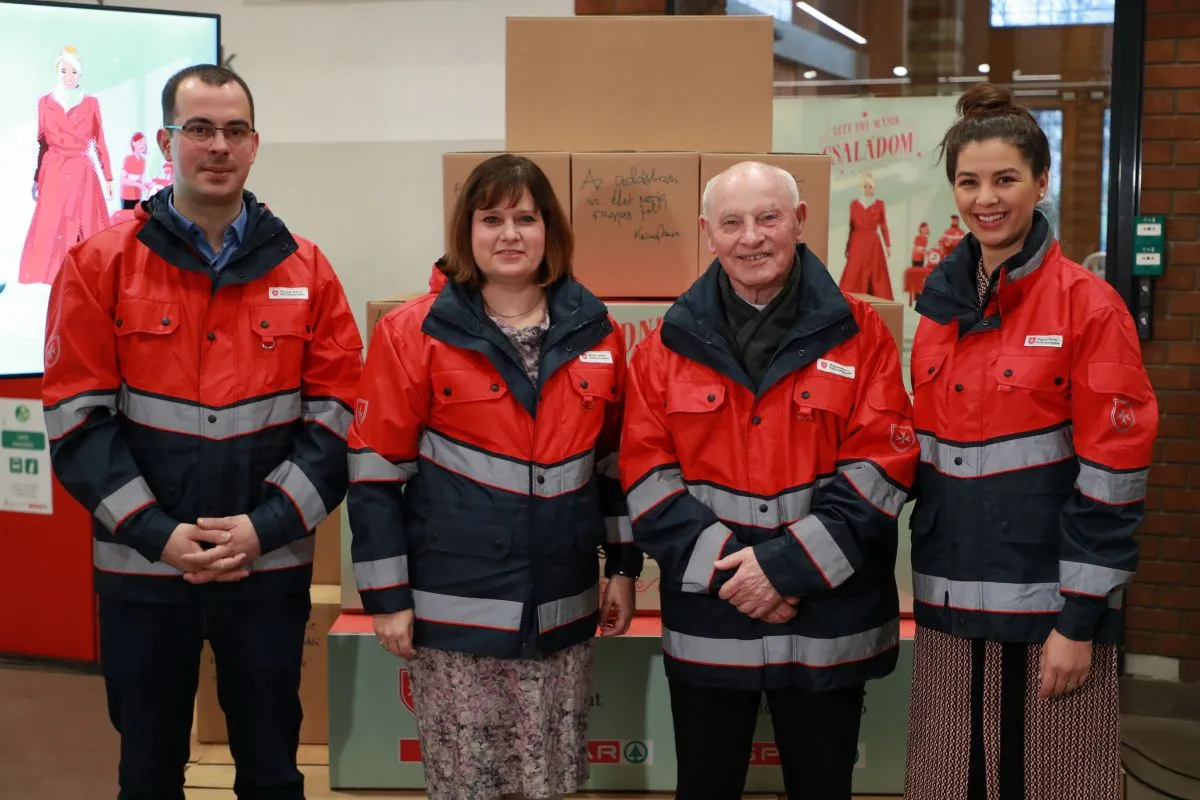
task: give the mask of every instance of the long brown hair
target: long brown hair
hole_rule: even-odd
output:
[[[473,213],[477,210],[517,204],[525,191],[529,192],[545,226],[545,252],[534,279],[541,286],[547,286],[572,273],[571,265],[574,241],[569,222],[546,175],[531,159],[513,154],[501,154],[488,159],[473,169],[454,204],[449,227],[449,249],[441,263],[443,269],[452,281],[477,286],[482,282],[482,274],[473,257],[472,238]]]

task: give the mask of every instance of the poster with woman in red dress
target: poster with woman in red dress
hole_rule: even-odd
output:
[[[863,172],[860,182],[863,195],[850,201],[849,222],[850,230],[846,248],[846,265],[839,284],[844,292],[863,293],[890,300],[894,298],[888,268],[888,259],[890,255],[890,237],[887,225],[885,205],[882,200],[875,197],[875,184],[871,172]]]
[[[94,96],[84,94],[80,86],[82,63],[74,48],[62,49],[55,62],[58,86],[38,99],[38,154],[32,193],[36,204],[21,256],[18,279],[20,283],[52,283],[69,248],[110,225],[106,199],[112,197],[112,172],[102,127],[100,107]],[[102,186],[97,173],[93,154],[104,174],[105,182]]]

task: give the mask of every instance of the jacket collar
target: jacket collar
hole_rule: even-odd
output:
[[[940,324],[958,320],[961,336],[974,331],[978,326],[999,329],[1000,320],[996,319],[994,324],[983,325],[985,309],[979,308],[975,277],[982,251],[977,238],[969,232],[949,256],[943,260],[928,278],[915,306],[918,313]],[[1056,243],[1048,221],[1041,211],[1035,210],[1033,224],[1021,250],[1002,263],[991,279],[999,284],[1002,300],[1009,294],[1019,297],[1028,282],[1038,273]]]
[[[530,383],[519,356],[512,344],[486,314],[479,288],[447,281],[439,291],[422,326],[423,332],[450,345],[479,352],[487,357],[531,416],[536,416],[539,393],[551,376],[568,361],[598,343],[613,331],[605,305],[572,277],[566,276],[547,288],[547,305],[550,318],[550,326],[543,341],[537,386]]]
[[[757,387],[747,374],[722,331],[723,306],[720,295],[719,276],[723,268],[716,259],[706,271],[664,314],[662,339],[666,347],[684,357],[698,362],[735,381],[760,397],[789,373],[816,360],[857,333],[858,329],[848,302],[820,260],[804,244],[797,244],[794,267],[799,267],[799,292],[792,323]]]
[[[243,206],[246,217],[241,245],[231,260],[214,278],[214,291],[222,286],[247,283],[262,277],[297,250],[299,246],[282,221],[277,217],[249,191],[243,190]],[[177,268],[214,275],[207,262],[181,232],[170,207],[174,188],[167,187],[138,205],[134,218],[144,222],[136,237],[157,255]]]

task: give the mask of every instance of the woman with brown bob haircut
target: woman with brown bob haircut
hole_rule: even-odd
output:
[[[606,307],[571,276],[573,238],[561,206],[543,172],[529,159],[507,154],[490,158],[472,171],[456,202],[450,226],[450,247],[427,293],[381,318],[373,334],[351,433],[349,509],[357,585],[381,646],[408,663],[430,799],[549,798],[578,790],[588,778],[587,733],[594,635],[621,636],[630,626],[641,556],[634,546],[615,467],[626,366],[625,343]],[[604,599],[600,599],[598,549],[606,551]]]
[[[914,418],[920,449],[912,527],[912,558],[916,624],[905,797],[909,800],[1116,800],[1120,794],[1119,712],[1117,670],[1124,592],[1139,562],[1135,530],[1141,521],[1158,412],[1131,315],[1115,289],[1067,257],[1038,206],[1046,193],[1051,152],[1045,134],[1007,88],[985,83],[969,88],[958,101],[959,118],[943,138],[942,149],[955,203],[969,232],[930,275],[915,307],[921,318],[911,354]]]

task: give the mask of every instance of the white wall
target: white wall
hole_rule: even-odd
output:
[[[236,54],[231,66],[248,82],[255,96],[256,120],[263,141],[248,186],[298,234],[312,239],[326,251],[343,282],[361,327],[367,301],[423,287],[442,243],[441,155],[442,151],[504,148],[505,16],[572,16],[574,0],[137,0],[122,0],[120,6],[219,13],[225,57]]]

